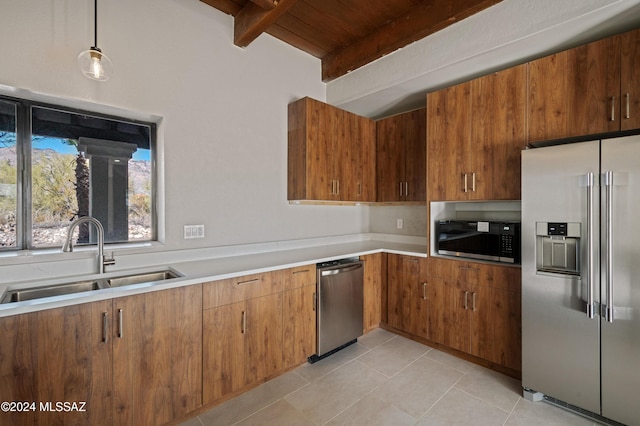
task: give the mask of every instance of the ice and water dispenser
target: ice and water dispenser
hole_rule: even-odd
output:
[[[559,222],[536,222],[536,250],[537,272],[550,273],[579,276],[580,274],[580,249],[581,227],[581,223]]]

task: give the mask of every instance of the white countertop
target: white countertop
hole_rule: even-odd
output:
[[[383,252],[422,257],[426,257],[427,250],[426,241],[422,242],[420,238],[407,238],[407,242],[384,238],[378,239],[373,238],[358,241],[344,242],[271,250],[255,253],[207,258],[191,261],[178,261],[174,263],[165,263],[107,273],[103,277],[96,274],[61,278],[53,280],[24,282],[0,286],[0,295],[7,289],[25,288],[91,279],[124,275],[135,272],[149,272],[169,268],[181,273],[182,277],[170,280],[119,287],[5,304],[0,304],[0,317],[126,296],[245,275],[264,272],[339,259]]]

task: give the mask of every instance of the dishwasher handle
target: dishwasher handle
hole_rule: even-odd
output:
[[[360,263],[355,263],[357,264],[352,264],[344,266],[340,268],[331,269],[323,270],[321,272],[321,276],[327,276],[334,275],[342,273],[354,271],[360,269],[363,265]]]

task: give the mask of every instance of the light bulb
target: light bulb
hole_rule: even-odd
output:
[[[81,52],[78,58],[78,62],[84,75],[91,79],[99,81],[107,81],[111,76],[113,67],[111,62],[108,57],[101,52],[99,48],[95,47],[92,47],[88,50]]]

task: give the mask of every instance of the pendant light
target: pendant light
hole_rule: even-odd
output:
[[[88,78],[99,81],[105,81],[109,79],[113,73],[113,67],[110,60],[97,46],[97,0],[94,0],[94,45],[87,50],[80,53],[77,59],[78,63],[83,74]]]

